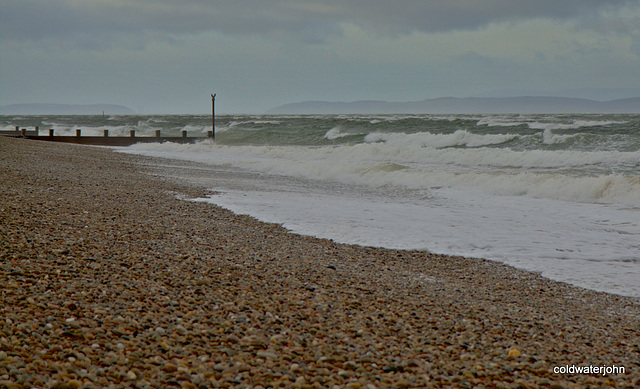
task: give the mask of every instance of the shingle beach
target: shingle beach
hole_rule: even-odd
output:
[[[0,388],[428,388],[432,387],[491,388],[640,387],[640,300],[575,287],[491,261],[339,244],[331,241],[292,234],[279,225],[263,223],[193,199],[211,194],[205,185],[175,178],[192,168],[214,183],[217,172],[214,167],[118,153],[108,149],[0,137]],[[625,373],[606,374],[606,367],[624,367]],[[592,366],[590,374],[576,373],[574,369]]]

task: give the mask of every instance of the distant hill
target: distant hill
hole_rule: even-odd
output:
[[[13,114],[30,115],[98,115],[103,113],[111,115],[125,115],[136,114],[133,110],[121,105],[105,104],[76,105],[62,104],[14,104],[12,105],[5,105],[0,107],[0,114],[9,115]]]
[[[449,97],[410,102],[361,101],[351,102],[339,102],[311,101],[287,104],[268,110],[267,114],[343,114],[356,113],[379,114],[406,113],[448,113],[465,114],[488,113],[520,113],[524,114],[541,113],[640,113],[640,97],[614,100],[604,102],[579,98],[523,96],[523,97],[489,98],[459,98]]]

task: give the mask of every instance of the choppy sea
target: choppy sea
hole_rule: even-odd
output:
[[[212,188],[221,193],[202,200],[266,221],[279,223],[297,233],[333,239],[338,242],[393,248],[425,250],[436,253],[486,258],[540,273],[546,277],[597,290],[640,298],[640,115],[324,115],[282,116],[240,115],[216,117],[216,142],[204,141],[194,145],[162,144],[141,144],[118,149],[123,152],[209,163],[212,170],[225,172]],[[41,130],[55,129],[57,135],[74,134],[77,127],[87,135],[99,135],[107,128],[114,137],[135,128],[137,136],[152,135],[159,129],[165,135],[179,135],[182,130],[204,136],[211,127],[211,117],[192,115],[148,116],[1,116],[1,130],[39,126]]]

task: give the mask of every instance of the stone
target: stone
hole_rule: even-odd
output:
[[[519,350],[515,348],[511,348],[508,352],[508,357],[514,359],[520,357],[522,354]]]
[[[74,389],[78,389],[82,387],[82,383],[81,381],[76,379],[73,379],[69,381],[68,380],[67,385],[68,387]]]
[[[256,353],[256,355],[259,357],[264,358],[277,359],[278,357],[279,356],[275,353],[267,351],[261,350]]]

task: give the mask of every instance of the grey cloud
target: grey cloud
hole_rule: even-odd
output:
[[[621,35],[632,36],[636,36],[640,34],[640,0],[627,7],[622,7],[618,9],[614,13],[608,14],[595,15],[591,17],[582,19],[575,25],[577,29],[582,29],[591,30],[601,34],[609,34],[613,33]]]
[[[636,34],[638,35],[634,35],[632,38],[631,50],[635,55],[640,56],[640,34]]]
[[[372,1],[349,1],[343,3],[348,12],[350,20],[374,29],[378,27],[402,33],[415,31],[430,32],[444,32],[454,30],[473,30],[495,22],[506,22],[540,18],[546,18],[562,20],[596,14],[603,10],[625,6],[630,3],[640,4],[638,0],[539,0],[535,1],[525,0],[485,0],[481,1],[459,0],[442,0],[438,1],[408,0],[401,3],[382,0]]]
[[[89,2],[18,0],[3,0],[0,16],[0,31],[2,39],[22,40],[65,39],[76,39],[79,34],[100,37],[111,34],[135,33],[190,34],[214,30],[229,34],[262,34],[297,33],[321,35],[334,31],[335,21],[326,20],[312,12],[301,12],[297,7],[286,7],[285,3],[270,1],[226,1],[210,2],[194,0],[177,2],[173,1],[153,1],[147,0],[112,2]]]
[[[1,39],[22,39],[39,40],[47,38],[70,39],[81,34],[103,38],[110,35],[131,33],[190,34],[213,30],[228,34],[281,34],[313,40],[321,40],[330,34],[339,32],[342,24],[351,23],[380,34],[401,34],[415,31],[436,32],[464,29],[473,30],[493,22],[514,21],[536,18],[555,18],[564,19],[597,12],[603,9],[640,3],[636,0],[485,0],[481,1],[463,0],[406,0],[399,2],[384,0],[243,0],[221,1],[189,0],[182,1],[156,0],[126,0],[113,2],[73,1],[3,0],[0,11]]]

